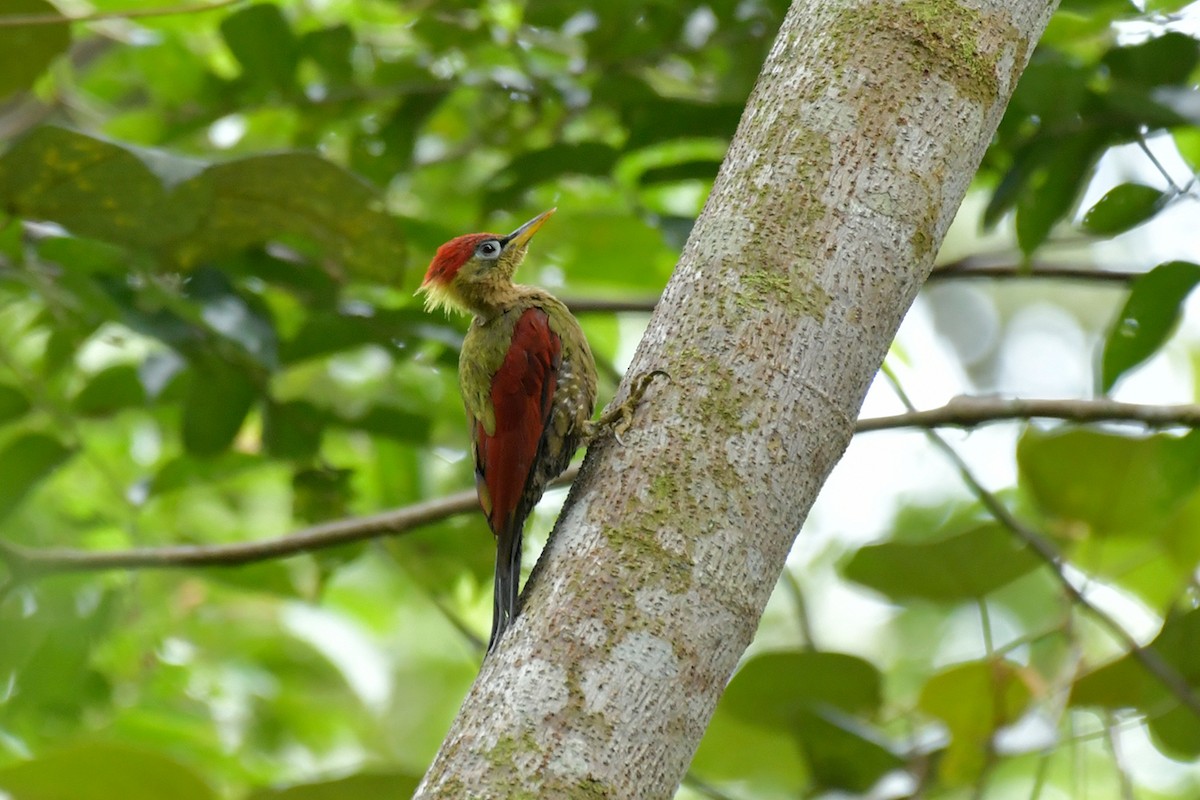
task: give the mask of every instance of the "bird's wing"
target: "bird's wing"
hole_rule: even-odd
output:
[[[492,529],[498,536],[510,531],[514,523],[520,525],[529,509],[520,509],[530,475],[551,410],[562,356],[560,338],[550,327],[548,314],[543,310],[534,306],[524,311],[514,327],[509,348],[500,367],[492,378],[491,398],[495,421],[495,431],[489,435],[480,421],[474,424],[476,479],[479,497]]]

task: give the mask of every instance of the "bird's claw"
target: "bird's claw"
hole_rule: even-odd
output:
[[[664,377],[669,381],[671,380],[668,373],[659,368],[637,375],[631,383],[630,391],[625,400],[614,408],[608,410],[594,423],[589,431],[589,439],[594,438],[607,428],[611,430],[616,441],[624,447],[626,441],[622,438],[632,425],[634,412],[650,385],[656,377]]]

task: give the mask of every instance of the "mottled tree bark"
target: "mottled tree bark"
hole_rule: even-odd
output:
[[[524,597],[524,611],[496,653],[486,661],[420,791],[420,798],[670,798],[687,768],[717,701],[752,635],[796,535],[819,489],[851,438],[860,403],[923,279],[1054,4],[1054,0],[796,0],[772,48],[715,185],[634,360],[632,372],[664,368],[674,380],[651,388],[622,447],[609,440],[594,446]]]

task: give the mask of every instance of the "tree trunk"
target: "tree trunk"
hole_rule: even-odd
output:
[[[795,0],[772,47],[714,187],[638,351],[631,372],[665,368],[673,381],[652,386],[621,446],[608,439],[593,448],[524,597],[524,610],[496,653],[487,659],[417,795],[422,798],[671,798],[780,574],[790,547],[818,491],[850,440],[862,399],[920,285],[1055,2],[1040,0]]]

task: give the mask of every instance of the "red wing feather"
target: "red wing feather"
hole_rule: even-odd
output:
[[[481,424],[475,425],[477,480],[481,480],[486,490],[486,500],[483,505],[491,527],[497,534],[510,523],[521,502],[551,409],[561,362],[561,341],[551,329],[547,313],[539,308],[530,308],[521,315],[514,328],[509,349],[500,368],[493,376],[491,398],[495,414],[495,432],[490,437]],[[480,490],[481,502],[485,493]]]

